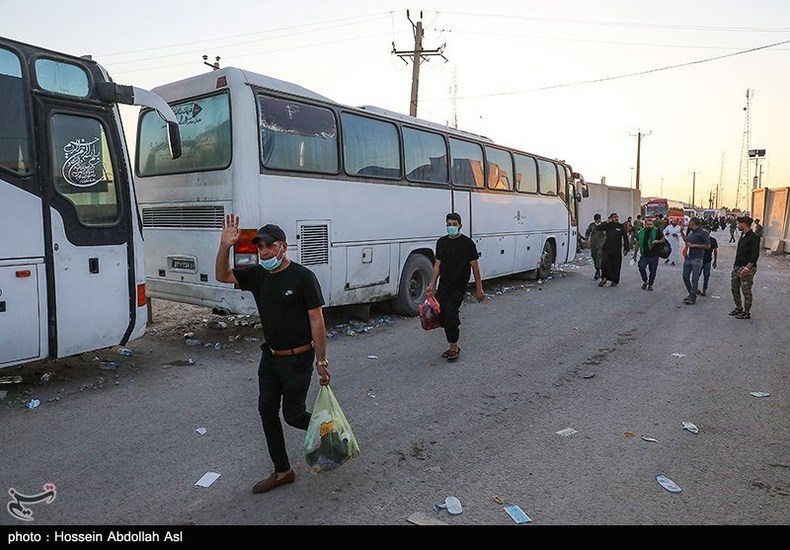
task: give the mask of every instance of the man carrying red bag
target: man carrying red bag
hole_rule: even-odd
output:
[[[476,296],[479,303],[485,299],[478,260],[479,255],[474,241],[460,232],[462,225],[459,213],[452,212],[446,215],[446,229],[448,234],[437,240],[434,266],[430,284],[426,290],[428,296],[436,295],[440,308],[438,316],[440,324],[444,329],[449,347],[441,356],[450,362],[459,359],[460,349],[458,345],[460,321],[459,314],[471,273],[473,273],[476,287]],[[439,284],[437,289],[437,279]]]

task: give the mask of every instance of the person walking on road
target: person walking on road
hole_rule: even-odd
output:
[[[638,251],[641,255],[638,263],[638,267],[642,280],[642,290],[653,291],[653,286],[655,281],[659,259],[659,254],[656,246],[665,242],[665,238],[655,226],[652,219],[646,219],[644,227],[639,230],[636,237],[636,245],[634,249],[633,259],[636,261]],[[649,277],[647,272],[649,267]]]
[[[669,225],[664,229],[663,233],[671,248],[670,256],[665,260],[665,264],[675,265],[681,261],[681,234],[682,232],[681,228],[678,224],[677,218],[672,218]]]
[[[667,226],[667,220],[665,219],[663,214],[658,214],[655,219],[654,221],[654,225],[662,234],[663,236],[663,233]]]
[[[738,227],[742,233],[737,245],[736,254],[731,277],[731,288],[735,307],[729,314],[739,319],[750,319],[753,296],[752,290],[754,276],[756,272],[760,249],[760,240],[751,228],[753,221],[751,217],[744,216],[737,218]]]
[[[462,222],[460,214],[453,212],[446,215],[446,235],[439,238],[436,243],[434,267],[430,283],[425,292],[431,296],[435,294],[440,307],[439,321],[444,330],[449,347],[441,356],[449,361],[456,361],[461,353],[458,344],[460,333],[460,310],[470,278],[470,271],[474,276],[476,291],[476,297],[479,303],[485,299],[479,266],[478,253],[474,240],[461,233]]]
[[[287,240],[284,231],[278,225],[266,224],[258,230],[251,242],[257,247],[259,263],[252,267],[232,270],[230,266],[230,251],[240,238],[239,217],[232,214],[224,216],[214,275],[218,281],[235,284],[242,290],[253,294],[259,313],[265,339],[258,371],[259,397],[258,406],[268,450],[274,465],[274,474],[254,485],[252,493],[262,493],[295,481],[295,473],[289,462],[280,417],[281,402],[283,418],[287,424],[302,430],[307,430],[311,415],[306,409],[306,398],[312,377],[312,365],[314,358],[322,387],[328,385],[330,378],[326,356],[326,331],[322,309],[324,301],[319,283],[314,273],[307,268],[287,258]]]
[[[619,283],[622,261],[623,256],[627,256],[630,249],[628,235],[623,224],[619,223],[619,217],[617,213],[611,213],[607,221],[600,224],[596,227],[596,231],[604,232],[606,236],[602,251],[602,258],[601,279],[598,284],[601,288],[609,281],[611,287],[616,287]]]
[[[729,226],[730,238],[729,243],[736,242],[735,235],[735,231],[738,226],[738,223],[736,217],[732,216],[729,221]]]
[[[703,286],[702,290],[697,293],[702,296],[706,296],[711,272],[711,268],[715,269],[717,267],[718,249],[717,239],[710,235],[711,231],[711,225],[703,225],[703,230],[708,234],[710,243],[710,248],[704,250],[703,262],[702,266]]]
[[[594,221],[589,224],[585,233],[585,237],[590,243],[591,256],[594,262],[595,270],[594,280],[598,280],[601,275],[601,265],[602,249],[607,235],[596,230],[601,221],[601,215],[597,212],[594,216]]]
[[[633,223],[633,225],[630,236],[630,244],[632,248],[636,248],[638,234],[641,229],[645,227],[645,222],[642,218],[641,213],[636,219]]]
[[[695,304],[698,293],[698,286],[703,263],[704,251],[710,248],[710,242],[708,234],[701,227],[701,220],[696,216],[690,218],[688,236],[681,231],[681,236],[687,248],[687,253],[683,265],[682,277],[688,294],[683,303],[690,305]]]

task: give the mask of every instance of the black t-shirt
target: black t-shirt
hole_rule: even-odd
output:
[[[312,339],[308,310],[323,306],[324,302],[320,286],[314,273],[298,263],[292,261],[284,270],[276,273],[269,272],[259,265],[249,268],[232,270],[241,290],[252,291],[257,305],[267,345],[276,350],[290,349],[310,343]]]
[[[465,235],[461,234],[453,239],[446,235],[438,239],[435,253],[436,259],[441,261],[439,275],[439,287],[443,290],[464,290],[469,282],[471,273],[471,267],[470,262],[478,259],[478,253],[474,241]]]
[[[712,258],[713,250],[718,248],[717,240],[711,236],[709,237],[710,245],[710,249],[704,249],[703,263],[708,263],[712,262]]]

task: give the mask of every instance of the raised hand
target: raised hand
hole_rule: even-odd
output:
[[[233,246],[238,242],[240,233],[239,226],[239,217],[233,214],[226,214],[223,219],[221,237],[221,244],[227,246]]]

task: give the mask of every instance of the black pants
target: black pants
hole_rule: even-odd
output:
[[[622,249],[618,248],[613,250],[604,248],[602,252],[602,277],[613,283],[619,283],[623,254]]]
[[[440,306],[439,320],[440,324],[444,329],[448,343],[457,343],[459,338],[460,316],[460,307],[463,301],[465,293],[465,288],[459,289],[443,289],[440,287],[437,292],[436,296]]]
[[[287,472],[290,468],[280,417],[280,405],[282,401],[282,413],[285,423],[305,431],[309,424],[311,414],[306,410],[306,399],[312,376],[313,362],[315,354],[313,350],[293,356],[276,356],[266,347],[262,354],[258,373],[259,381],[259,409],[269,453],[276,472]]]

